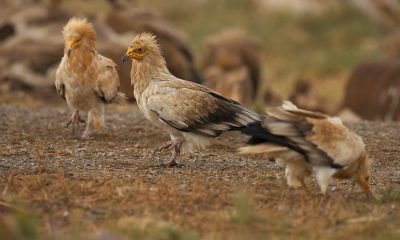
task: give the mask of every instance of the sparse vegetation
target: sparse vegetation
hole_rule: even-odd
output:
[[[234,195],[233,199],[233,203],[234,205],[230,213],[230,220],[231,222],[239,225],[240,226],[246,226],[250,225],[255,222],[261,220],[261,216],[258,215],[256,210],[252,201],[249,197],[247,192],[244,190],[240,191]]]
[[[83,142],[71,135],[68,129],[57,127],[67,113],[56,108],[41,108],[28,115],[31,110],[0,105],[0,110],[8,114],[0,116],[0,121],[9,124],[0,142],[1,173],[0,178],[0,239],[11,231],[12,236],[28,236],[38,239],[93,239],[111,237],[123,239],[226,239],[304,238],[346,238],[350,237],[394,239],[399,236],[400,214],[397,183],[399,170],[396,161],[399,137],[396,132],[397,124],[362,123],[352,126],[366,141],[374,161],[372,179],[373,190],[382,194],[381,200],[369,201],[357,186],[352,189],[351,182],[333,181],[331,186],[335,189],[329,199],[316,194],[318,190],[311,178],[307,183],[316,196],[311,197],[301,190],[292,190],[285,185],[283,169],[259,156],[243,158],[234,151],[246,139],[229,135],[217,141],[216,145],[206,152],[182,158],[183,168],[171,169],[159,169],[158,160],[150,157],[154,148],[169,136],[161,135],[129,107],[120,109],[106,116],[112,132],[97,134],[92,142]],[[385,153],[375,139],[385,137]],[[39,120],[45,117],[53,119],[45,127]],[[20,129],[37,133],[34,139],[30,134],[21,133]],[[168,151],[160,156],[167,159]],[[386,173],[393,170],[393,176]],[[13,138],[13,146],[8,144]]]
[[[380,200],[385,203],[396,202],[400,202],[400,189],[398,188],[391,188],[387,190],[382,194]]]
[[[399,141],[399,123],[364,122],[350,126],[364,138],[373,163],[371,180],[373,188],[382,198],[368,201],[358,188],[344,182],[336,181],[332,183],[332,197],[317,196],[315,183],[311,180],[307,183],[316,196],[308,196],[301,190],[290,189],[285,185],[283,169],[261,156],[238,156],[236,149],[246,141],[243,137],[228,134],[216,141],[216,145],[204,152],[182,157],[183,168],[161,169],[157,167],[158,159],[152,155],[154,148],[168,138],[143,119],[131,106],[111,108],[107,120],[107,132],[96,133],[94,141],[82,142],[61,125],[70,111],[66,107],[43,107],[43,102],[20,92],[0,96],[0,239],[164,239],[388,239],[400,239]],[[263,77],[263,88],[271,88],[281,96],[286,97],[299,77],[311,78],[316,85],[316,90],[329,104],[331,110],[340,102],[343,86],[350,70],[365,59],[382,57],[380,46],[382,40],[392,29],[373,22],[357,11],[344,6],[323,15],[294,15],[287,12],[263,12],[255,9],[251,0],[191,1],[138,0],[127,3],[158,10],[185,32],[196,53],[196,61],[201,58],[204,40],[208,36],[228,27],[242,27],[262,41],[264,50]],[[110,8],[106,1],[88,1],[72,0],[62,2],[64,7],[77,13],[100,14]],[[265,108],[260,96],[254,107],[261,111]],[[169,153],[165,152],[159,156],[167,160]]]

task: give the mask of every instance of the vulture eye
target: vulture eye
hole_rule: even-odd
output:
[[[135,50],[138,52],[142,52],[142,48],[139,48]]]

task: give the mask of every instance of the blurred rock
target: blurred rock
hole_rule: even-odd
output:
[[[388,35],[385,39],[383,43],[383,50],[388,58],[399,58],[400,56],[400,30],[397,30]]]
[[[12,25],[16,29],[16,33],[22,33],[32,27],[46,26],[50,23],[54,23],[56,22],[61,23],[67,21],[69,18],[69,14],[60,8],[57,1],[50,1],[47,3],[29,3],[25,1],[20,1],[16,0],[4,5],[0,11],[1,16],[0,20],[0,24],[6,22]]]
[[[55,25],[46,27],[32,28],[5,41],[0,46],[0,56],[3,60],[2,63],[7,62],[5,67],[9,68],[12,64],[19,63],[25,64],[30,67],[35,71],[39,73],[45,74],[48,68],[59,62],[63,54],[64,43],[59,29],[62,29],[62,23],[57,26]]]
[[[263,102],[268,106],[266,107],[278,106],[282,104],[282,98],[276,94],[276,93],[269,89],[266,89],[263,94]]]
[[[343,1],[334,1],[312,0],[282,0],[278,1],[274,0],[253,0],[253,1],[257,7],[267,11],[280,11],[291,12],[297,14],[312,14],[319,15],[324,13],[339,5]]]
[[[251,102],[254,95],[253,92],[253,86],[251,80],[249,71],[246,66],[243,65],[229,71],[225,71],[221,68],[217,66],[211,66],[207,68],[204,72],[204,76],[206,80],[205,85],[210,88],[224,96],[239,102],[243,104],[248,104]]]
[[[14,26],[11,24],[6,22],[0,25],[0,42],[5,40],[15,34],[16,31]]]
[[[349,108],[364,119],[373,120],[377,120],[396,121],[400,120],[400,60],[381,60],[379,61],[367,62],[361,64],[354,70],[349,79],[345,90],[345,94],[342,108]]]
[[[56,96],[54,88],[54,83],[55,77],[54,70],[58,64],[63,54],[64,43],[61,32],[65,19],[68,19],[68,15],[56,6],[50,3],[46,4],[36,3],[27,3],[23,1],[15,1],[14,4],[5,5],[4,11],[0,23],[0,29],[6,29],[1,33],[6,32],[6,36],[0,43],[0,82],[3,90],[8,88],[8,91],[21,91],[33,93],[42,98],[47,98],[51,96]]]
[[[289,97],[289,100],[301,108],[302,108],[313,111],[326,112],[325,105],[325,104],[322,98],[315,93],[313,89],[312,83],[310,80],[301,78],[296,81],[294,88],[292,92]]]
[[[359,10],[367,16],[372,20],[390,26],[397,26],[400,21],[400,2],[396,0],[349,0],[348,2],[355,8]]]
[[[205,53],[202,60],[203,68],[203,73],[205,80],[205,85],[227,97],[245,104],[249,104],[255,97],[259,83],[261,64],[261,45],[257,40],[251,37],[244,31],[236,29],[230,29],[210,37],[206,40]]]
[[[260,10],[274,12],[288,12],[294,14],[302,14],[323,15],[341,7],[356,9],[373,21],[390,26],[396,26],[400,20],[400,2],[397,0],[339,0],[335,1],[315,0],[282,0],[278,1],[274,0],[253,0],[255,7],[255,9]]]

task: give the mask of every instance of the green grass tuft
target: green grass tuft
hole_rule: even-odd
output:
[[[249,196],[247,192],[243,190],[241,190],[233,196],[233,207],[230,213],[230,220],[231,222],[241,226],[247,226],[260,221],[262,220],[261,216],[257,214],[257,212],[252,201]]]
[[[396,188],[389,188],[389,189],[385,191],[382,195],[380,199],[381,202],[386,203],[396,202],[400,202],[400,189]]]

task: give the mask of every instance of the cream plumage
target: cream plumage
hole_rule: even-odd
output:
[[[369,175],[369,162],[364,143],[361,138],[346,127],[339,118],[331,117],[321,113],[304,110],[298,108],[290,102],[286,102],[280,107],[272,108],[267,110],[267,115],[261,123],[255,123],[246,128],[242,132],[251,136],[249,146],[240,148],[241,153],[266,153],[269,157],[286,166],[285,173],[288,185],[292,187],[304,186],[304,177],[311,174],[314,170],[317,182],[322,192],[326,193],[329,182],[332,177],[337,178],[349,178],[353,177],[361,186],[364,191],[370,194]]]
[[[134,87],[134,95],[140,109],[146,118],[170,134],[172,140],[161,148],[175,148],[170,160],[165,166],[173,166],[176,164],[175,160],[179,156],[182,145],[190,151],[196,148],[201,148],[207,145],[210,137],[215,137],[225,131],[234,130],[238,130],[255,121],[259,121],[258,115],[242,106],[238,103],[232,100],[227,99],[215,92],[201,85],[179,79],[175,77],[169,72],[154,35],[147,33],[143,33],[136,36],[127,51],[123,59],[132,58],[131,80]]]
[[[63,32],[65,43],[64,55],[57,70],[55,83],[57,91],[66,101],[69,106],[74,110],[67,126],[72,123],[73,131],[80,122],[84,122],[79,115],[79,111],[88,111],[88,119],[87,126],[82,136],[82,139],[88,139],[93,129],[102,127],[104,123],[103,110],[104,103],[118,103],[126,101],[124,95],[118,91],[119,87],[119,79],[116,65],[112,60],[97,53],[96,48],[96,33],[92,24],[85,19],[72,18],[64,27]]]

